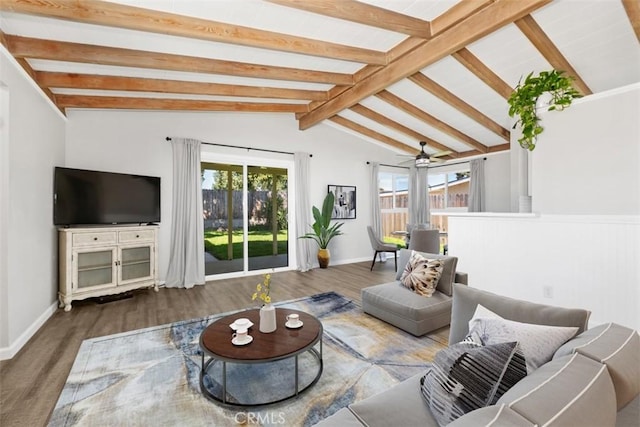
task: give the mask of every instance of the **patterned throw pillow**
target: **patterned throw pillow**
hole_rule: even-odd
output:
[[[503,342],[518,341],[527,360],[527,368],[529,373],[550,360],[557,349],[576,334],[578,327],[560,327],[517,322],[502,318],[497,314],[478,304],[474,317],[469,322],[469,333],[463,342],[472,341],[480,345],[489,345]]]
[[[459,343],[438,352],[430,369],[421,380],[421,392],[432,414],[440,426],[447,425],[459,417],[473,410],[495,404],[506,391],[527,375],[525,359],[517,342],[510,342],[481,347],[473,344]]]
[[[436,259],[430,259],[423,257],[419,252],[413,252],[409,261],[406,266],[400,279],[401,283],[407,288],[422,296],[431,297],[435,291],[436,287],[441,276],[444,266],[442,260]]]

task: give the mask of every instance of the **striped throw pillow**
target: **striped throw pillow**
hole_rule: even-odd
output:
[[[437,353],[431,368],[421,380],[421,392],[432,414],[440,426],[446,425],[463,415],[473,410],[495,404],[500,397],[527,374],[525,359],[517,342],[508,342],[483,347],[466,343],[458,343]]]

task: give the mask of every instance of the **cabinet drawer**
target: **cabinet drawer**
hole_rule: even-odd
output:
[[[118,231],[118,241],[121,243],[128,243],[146,241],[154,241],[154,230],[130,230],[126,231]]]
[[[73,246],[83,246],[98,245],[111,244],[116,243],[116,232],[93,232],[89,233],[73,233]]]

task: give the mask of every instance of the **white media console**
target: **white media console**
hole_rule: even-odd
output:
[[[59,296],[60,306],[66,311],[71,311],[71,301],[116,294],[144,287],[152,287],[158,292],[158,276],[157,272],[158,256],[157,251],[159,226],[154,225],[144,226],[124,226],[77,228],[59,228]]]

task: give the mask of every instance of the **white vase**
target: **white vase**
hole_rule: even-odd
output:
[[[270,333],[276,330],[276,314],[275,307],[271,304],[265,304],[260,310],[260,323],[259,328],[260,332],[265,333]]]
[[[553,96],[551,92],[544,92],[537,98],[536,103],[536,110],[548,110],[549,106],[552,104],[553,100]]]

